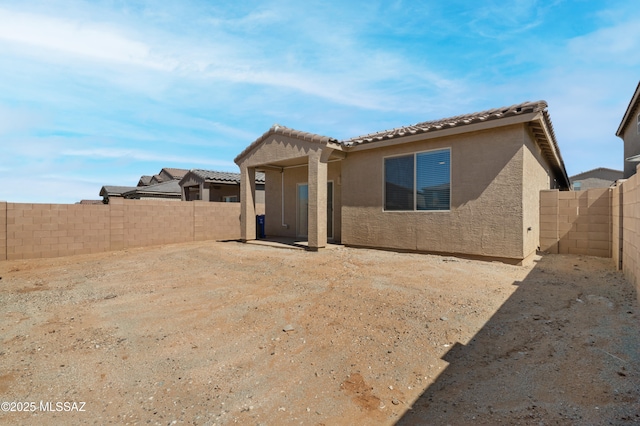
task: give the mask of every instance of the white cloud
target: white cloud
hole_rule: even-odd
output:
[[[97,76],[123,87],[139,87],[141,91],[159,96],[173,85],[195,84],[202,87],[208,81],[255,85],[266,88],[282,88],[343,105],[365,109],[385,111],[410,105],[403,96],[395,96],[398,87],[411,82],[430,87],[433,92],[445,91],[458,83],[421,66],[414,65],[400,55],[362,45],[352,33],[344,29],[338,34],[319,31],[323,20],[301,30],[299,37],[289,46],[281,40],[267,44],[263,39],[262,32],[234,35],[234,29],[259,27],[263,23],[278,21],[278,25],[292,25],[299,15],[283,16],[273,10],[266,9],[231,19],[216,18],[217,28],[207,39],[198,39],[188,34],[171,34],[160,28],[146,27],[135,29],[84,18],[62,18],[0,9],[0,44],[13,55],[30,55],[39,61],[65,64],[65,68],[87,75]],[[98,67],[91,67],[91,62],[98,62]],[[66,60],[69,56],[82,61]],[[391,89],[380,89],[381,83]]]
[[[66,150],[60,153],[62,156],[75,157],[84,157],[89,159],[85,161],[104,159],[114,159],[131,160],[149,162],[158,162],[166,164],[196,164],[208,166],[236,168],[235,162],[218,160],[202,157],[191,157],[175,155],[164,153],[157,153],[139,150],[116,148],[112,149],[104,148],[98,148],[96,149],[74,149]]]
[[[60,53],[80,56],[95,60],[138,65],[154,68],[167,68],[166,64],[162,64],[156,61],[150,60],[150,48],[146,44],[126,37],[110,26],[95,22],[86,22],[11,11],[6,9],[0,9],[0,40],[7,42],[25,44],[38,48],[49,49]]]
[[[640,19],[632,19],[625,22],[621,22],[609,27],[603,28],[587,35],[575,38],[569,43],[569,50],[572,55],[584,62],[591,62],[601,66],[609,66],[612,60],[614,63],[631,65],[640,63],[640,55],[637,54],[640,49]]]

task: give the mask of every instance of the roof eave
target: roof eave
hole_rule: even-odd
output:
[[[632,113],[639,100],[640,96],[640,80],[639,82],[629,104],[628,105],[624,115],[620,124],[616,132],[616,136],[623,138],[622,137],[623,132],[628,123],[631,118]]]
[[[539,146],[550,165],[554,170],[556,175],[564,181],[558,184],[564,189],[569,189],[571,186],[570,180],[565,167],[555,135],[551,121],[547,110],[539,112],[537,118],[531,121],[530,128]]]
[[[353,152],[362,150],[375,149],[390,146],[432,139],[490,129],[516,124],[526,123],[534,120],[539,113],[536,112],[529,113],[481,122],[434,130],[402,136],[397,136],[390,138],[386,138],[379,141],[373,141],[346,146],[345,152]]]

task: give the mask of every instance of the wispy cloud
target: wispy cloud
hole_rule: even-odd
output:
[[[49,49],[61,54],[74,55],[96,60],[132,64],[155,68],[164,68],[156,61],[150,60],[150,48],[143,43],[129,39],[121,34],[116,29],[102,23],[77,21],[61,18],[55,18],[34,14],[11,11],[6,9],[0,9],[0,39],[6,42],[26,44],[36,48]]]
[[[227,161],[211,159],[200,157],[187,157],[164,154],[157,154],[152,152],[132,149],[77,149],[75,150],[66,150],[60,154],[64,156],[77,157],[85,157],[92,160],[103,159],[120,159],[129,161],[158,162],[168,164],[191,164],[218,167],[233,167],[236,165],[231,161]]]

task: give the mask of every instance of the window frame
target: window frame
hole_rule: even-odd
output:
[[[451,211],[452,187],[452,164],[451,147],[445,147],[441,148],[435,148],[427,150],[417,151],[390,155],[382,157],[382,211],[386,213],[389,212],[399,212],[404,213],[411,212],[428,213],[449,212]],[[449,209],[417,209],[417,196],[418,192],[416,188],[418,171],[417,170],[417,159],[419,154],[430,153],[440,151],[448,151],[449,155],[449,174],[448,178],[449,188]],[[413,156],[413,210],[386,210],[386,160],[391,158],[408,157]]]
[[[637,134],[640,135],[640,112],[637,116]]]

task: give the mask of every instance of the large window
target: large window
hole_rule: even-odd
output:
[[[450,210],[450,149],[441,150],[424,152],[403,156],[385,158],[384,163],[385,188],[384,193],[384,206],[386,211],[413,211]]]

